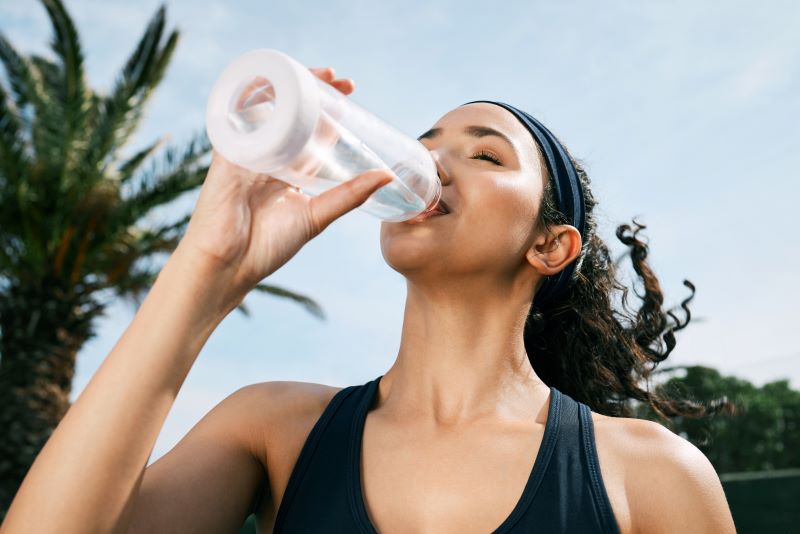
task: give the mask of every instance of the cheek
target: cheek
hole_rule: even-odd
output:
[[[533,230],[536,213],[536,192],[526,184],[515,183],[505,177],[472,188],[462,196],[464,209],[459,225],[458,238],[459,246],[453,250],[468,251],[474,268],[515,268],[528,246]]]

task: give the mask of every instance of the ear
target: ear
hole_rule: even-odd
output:
[[[581,251],[582,241],[579,231],[571,225],[559,225],[551,227],[550,232],[540,234],[526,254],[526,259],[542,276],[550,276],[558,273],[578,257]]]

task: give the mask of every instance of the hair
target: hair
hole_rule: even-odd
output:
[[[659,281],[648,262],[648,244],[638,236],[645,226],[633,220],[633,226],[621,223],[616,230],[616,237],[630,249],[624,256],[629,256],[634,270],[644,288],[639,309],[634,311],[628,304],[629,289],[617,279],[617,267],[606,244],[597,233],[596,204],[589,178],[580,160],[576,159],[564,148],[576,169],[584,192],[586,216],[585,231],[575,269],[564,291],[542,310],[531,304],[524,328],[524,344],[534,370],[543,381],[599,413],[614,416],[633,416],[636,401],[647,406],[664,420],[677,415],[698,417],[706,414],[707,408],[702,404],[685,399],[673,398],[664,390],[650,387],[650,379],[657,366],[667,358],[676,345],[675,332],[687,326],[691,319],[688,303],[694,298],[695,287],[688,279],[683,282],[692,292],[680,305],[685,312],[684,323],[671,311],[662,309],[664,297]],[[546,183],[536,227],[540,231],[550,232],[550,226],[570,223],[558,208],[550,176],[542,159],[541,167],[546,174]],[[621,309],[614,308],[612,296],[615,291],[621,294]],[[542,156],[537,144],[540,161]]]

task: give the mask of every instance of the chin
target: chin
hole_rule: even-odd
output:
[[[455,239],[453,229],[437,226],[434,219],[434,224],[430,224],[426,221],[418,224],[411,224],[404,222],[382,222],[380,233],[380,248],[384,259],[390,267],[401,274],[410,273],[421,270],[430,271],[441,271],[446,265],[444,258],[449,257],[450,245]]]
[[[424,240],[403,235],[393,235],[381,239],[381,250],[383,258],[392,269],[402,274],[416,270],[443,266],[441,247],[437,246],[429,240]]]

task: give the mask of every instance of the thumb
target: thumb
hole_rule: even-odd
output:
[[[375,169],[363,173],[311,198],[310,203],[310,210],[314,235],[318,234],[335,220],[364,203],[376,190],[392,181],[395,176],[387,169]]]

